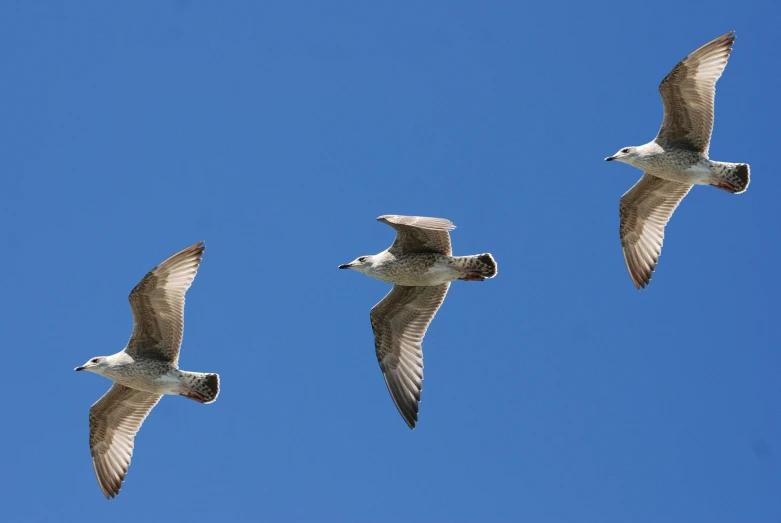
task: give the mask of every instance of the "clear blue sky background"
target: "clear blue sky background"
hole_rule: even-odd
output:
[[[778,281],[781,174],[778,164],[781,20],[777,2],[717,2],[706,9],[683,2],[573,2],[569,4],[505,2],[229,2],[8,2],[0,8],[2,187],[0,193],[4,417],[0,440],[0,507],[7,521],[400,521],[668,522],[780,521],[781,509],[781,428]],[[674,215],[651,288],[636,292],[624,267],[618,235],[618,199],[640,176],[638,169],[602,161],[620,148],[653,139],[663,118],[657,84],[684,55],[729,30],[738,31],[734,52],[718,87],[712,158],[752,164],[752,184],[743,196],[697,186]],[[181,368],[221,373],[222,391],[217,403],[205,406],[177,397],[165,397],[140,430],[131,469],[119,498],[107,503],[95,482],[88,446],[88,409],[110,386],[108,379],[71,370],[91,357],[121,351],[133,326],[126,295],[148,270],[168,256],[200,239],[209,246],[188,296]],[[459,227],[452,234],[456,254],[492,252],[499,263],[499,277],[484,283],[455,282],[424,342],[426,370],[420,424],[410,432],[389,397],[375,358],[368,313],[390,286],[336,266],[390,245],[394,231],[374,219],[386,213],[446,216]]]

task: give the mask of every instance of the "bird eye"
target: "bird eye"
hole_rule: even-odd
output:
[[[629,151],[629,149],[627,148],[625,148],[620,151],[623,153],[628,153]]]
[[[360,262],[365,262],[367,258],[368,257],[359,257],[358,260]]]
[[[100,358],[94,358],[90,361],[93,363],[98,363],[99,359]]]

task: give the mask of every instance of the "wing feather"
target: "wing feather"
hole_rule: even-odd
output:
[[[161,360],[177,365],[183,334],[185,294],[191,285],[197,272],[205,247],[204,242],[199,242],[171,256],[149,272],[133,290],[130,294],[129,299],[134,319],[134,328],[125,351],[134,357],[138,356]]]
[[[133,452],[135,435],[151,410],[162,396],[137,390],[115,383],[107,393],[91,407],[89,416],[90,434],[90,447],[94,470],[100,487],[107,499],[115,497],[119,492],[129,467]]]
[[[440,285],[415,287],[395,285],[387,296],[371,310],[370,317],[375,337],[376,354],[390,394],[400,413],[410,428],[414,429],[417,420],[423,377],[423,364],[422,341],[428,327],[444,299],[450,283]]]
[[[662,249],[665,226],[680,202],[693,186],[665,180],[644,172],[643,177],[626,193],[622,196],[620,203],[620,235],[625,262],[631,278],[637,289],[645,288],[649,283]]]
[[[388,250],[393,254],[426,253],[438,253],[448,256],[452,256],[451,240],[448,232],[456,227],[448,219],[416,216],[383,215],[376,219],[389,225],[396,230],[397,235],[393,244]]]
[[[664,107],[664,121],[655,140],[663,146],[675,146],[696,151],[707,156],[714,119],[715,85],[725,69],[735,37],[733,31],[715,39],[696,50],[677,64],[661,83],[659,88]]]

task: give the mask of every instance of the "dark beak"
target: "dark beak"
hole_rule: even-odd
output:
[[[87,367],[83,366],[80,366],[73,369],[76,371],[82,371]]]
[[[616,157],[614,156],[610,156],[605,158],[605,161],[611,161],[615,160]]]
[[[349,269],[351,266],[351,264],[343,264],[338,266],[339,269]]]

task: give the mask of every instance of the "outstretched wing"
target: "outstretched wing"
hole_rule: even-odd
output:
[[[451,241],[448,232],[456,227],[447,219],[426,217],[389,215],[384,215],[376,219],[391,226],[396,230],[397,235],[393,244],[388,250],[393,254],[426,253],[438,253],[448,256],[452,255]]]
[[[130,463],[134,446],[134,437],[149,413],[159,400],[161,395],[135,390],[115,383],[108,392],[91,407],[89,416],[90,434],[90,447],[94,470],[100,487],[107,499],[113,498],[119,493]]]
[[[376,354],[389,391],[400,413],[410,428],[414,429],[417,419],[423,376],[423,364],[422,341],[428,327],[445,297],[450,284],[446,283],[438,286],[422,286],[416,287],[395,285],[387,296],[371,310],[370,317],[375,339]]]
[[[722,74],[725,67],[735,38],[734,32],[730,32],[704,45],[682,60],[665,78],[660,85],[660,91],[664,107],[664,120],[656,139],[658,143],[665,145],[673,145],[707,155],[714,119],[715,84]]]
[[[183,333],[185,293],[194,280],[205,246],[203,242],[199,242],[170,257],[149,272],[133,290],[130,294],[129,299],[134,319],[134,326],[132,334],[125,351],[132,356],[149,358],[177,364]]]
[[[668,181],[645,172],[635,186],[622,196],[620,203],[620,235],[625,262],[631,278],[637,288],[641,289],[648,285],[660,255],[663,243],[665,226],[680,202],[692,187],[691,185]]]

